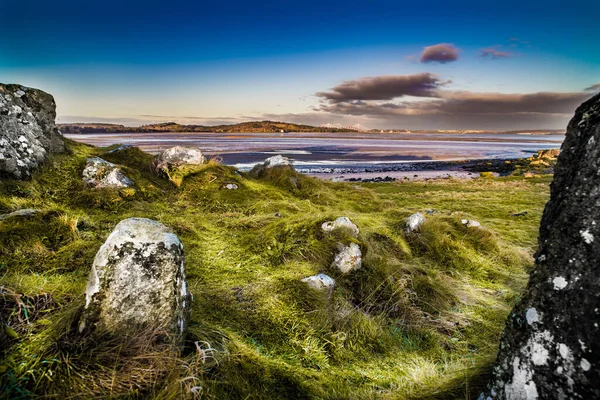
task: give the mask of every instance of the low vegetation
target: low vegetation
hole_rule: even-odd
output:
[[[253,177],[213,161],[182,178],[176,185],[150,171],[151,156],[135,148],[109,154],[107,150],[67,141],[68,154],[58,156],[29,182],[0,181],[0,213],[26,208],[42,210],[32,218],[13,218],[0,221],[0,398],[143,398],[274,399],[278,398],[379,399],[474,398],[495,357],[504,320],[523,289],[532,260],[541,213],[549,195],[550,175],[404,183],[358,184],[325,182],[277,168]],[[118,221],[130,217],[150,217],[172,228],[185,245],[188,285],[194,297],[191,321],[185,347],[179,355],[168,349],[146,348],[143,335],[125,343],[112,336],[81,343],[72,331],[84,301],[83,294],[94,255]],[[330,269],[339,237],[321,231],[322,222],[346,215],[361,229],[357,240],[363,252],[363,268],[345,276]],[[87,156],[100,156],[117,164],[137,183],[135,189],[93,190],[85,186],[80,176]],[[331,275],[337,283],[332,300],[311,291],[299,279],[321,272]],[[427,221],[419,234],[405,234],[404,219],[416,211],[426,212]],[[479,220],[484,228],[466,228],[460,221],[464,218]],[[223,188],[229,182],[238,185],[237,191]]]

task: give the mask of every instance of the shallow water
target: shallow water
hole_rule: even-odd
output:
[[[224,164],[233,165],[244,170],[272,155],[281,154],[291,158],[299,171],[312,173],[326,173],[353,170],[371,170],[384,169],[400,164],[420,162],[477,159],[495,159],[528,157],[539,150],[561,147],[564,135],[477,134],[394,134],[326,133],[136,133],[115,133],[111,134],[66,134],[67,138],[99,146],[106,146],[117,143],[131,144],[153,154],[176,145],[197,146],[210,156],[220,156]]]

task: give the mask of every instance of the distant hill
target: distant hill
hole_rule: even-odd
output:
[[[137,133],[160,132],[213,132],[236,133],[247,132],[266,133],[289,132],[351,132],[354,130],[348,129],[342,129],[326,127],[319,127],[281,122],[269,121],[259,121],[255,122],[246,122],[237,124],[212,126],[194,125],[184,125],[172,122],[144,125],[137,127],[131,127],[115,124],[93,123],[82,123],[56,124],[62,133],[84,134],[87,133]]]

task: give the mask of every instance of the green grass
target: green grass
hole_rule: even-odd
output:
[[[108,155],[105,150],[67,141],[68,154],[57,157],[30,182],[0,181],[0,213],[33,207],[43,211],[31,219],[11,219],[0,222],[0,344],[0,398],[232,398],[272,399],[276,398],[383,399],[467,398],[477,391],[493,362],[504,320],[525,285],[534,250],[541,213],[549,195],[550,176],[434,181],[419,183],[354,184],[323,182],[281,168],[250,175],[213,162],[177,178],[176,185],[152,173],[150,156],[134,148]],[[84,300],[83,294],[94,255],[118,221],[130,217],[153,218],[172,228],[185,245],[187,279],[194,298],[190,327],[185,349],[177,355],[170,348],[148,348],[143,335],[124,344],[115,338],[103,337],[81,343],[72,332]],[[135,190],[89,190],[80,179],[86,156],[98,155],[122,166],[125,173],[136,182]],[[338,240],[354,240],[362,247],[363,268],[344,276],[330,269]],[[337,285],[332,300],[308,290],[299,279],[323,271],[336,279]],[[320,223],[341,216],[349,216],[362,231],[356,240],[342,233],[324,234]],[[406,235],[403,224],[407,215],[435,208],[419,235]],[[480,220],[484,229],[468,229],[459,222],[463,218]],[[237,183],[239,190],[223,190],[226,183]],[[512,212],[529,211],[524,217],[511,217]]]

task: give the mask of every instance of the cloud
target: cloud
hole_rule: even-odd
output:
[[[491,47],[487,47],[489,48],[484,48],[480,49],[480,56],[484,58],[494,59],[498,59],[511,57],[514,55],[511,53],[507,52],[498,50],[497,48]]]
[[[443,43],[439,44],[425,47],[420,57],[420,63],[447,63],[457,61],[459,57],[459,49],[452,44]]]
[[[595,92],[600,91],[600,83],[589,86],[583,90],[586,91],[591,92]]]
[[[426,97],[435,97],[438,90],[449,81],[443,82],[435,75],[428,73],[422,73],[413,75],[398,75],[390,76],[370,77],[344,82],[336,87],[332,88],[330,92],[320,92],[315,95],[331,102],[363,101],[370,100],[390,100],[396,98],[405,96]]]

